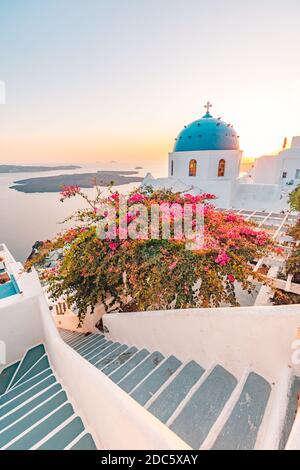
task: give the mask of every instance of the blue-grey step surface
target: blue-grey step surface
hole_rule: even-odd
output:
[[[300,391],[300,377],[294,377],[292,381],[289,397],[287,409],[281,436],[280,440],[279,449],[284,450],[286,446],[288,440],[295,420],[298,407],[298,395]]]
[[[89,433],[87,434],[85,434],[72,448],[71,446],[71,450],[97,450],[94,442],[92,437]]]
[[[77,333],[73,332],[69,332],[67,333],[62,335],[62,337],[64,340],[64,341],[68,342],[72,340],[72,339],[74,340],[75,338],[84,337],[84,334]]]
[[[140,364],[122,380],[118,384],[124,391],[129,392],[145,378],[151,371],[157,367],[160,362],[164,359],[164,356],[157,351],[153,353]]]
[[[47,369],[47,370],[29,380],[28,381],[21,384],[8,391],[0,397],[0,406],[12,399],[20,395],[31,388],[45,380],[45,379],[51,375],[52,375],[52,373],[51,369]]]
[[[67,403],[61,408],[56,411],[50,416],[44,420],[30,431],[16,441],[7,448],[10,450],[26,450],[31,448],[66,420],[71,417],[74,412],[72,406]]]
[[[162,386],[177,370],[182,364],[176,357],[170,356],[156,369],[133,391],[131,395],[136,401],[142,405],[145,405],[149,400]]]
[[[30,399],[34,397],[38,393],[43,391],[57,381],[54,376],[55,375],[51,375],[41,382],[33,387],[20,394],[13,399],[4,404],[1,408],[1,416],[3,416],[25,402],[25,401]],[[10,391],[17,391],[17,389],[13,389]],[[5,399],[6,397],[5,395],[1,398]],[[10,393],[8,392],[7,396]]]
[[[65,392],[61,391],[56,395],[52,398],[41,405],[19,421],[5,430],[0,433],[0,448],[6,445],[13,439],[19,436],[31,427],[38,423],[39,420],[46,418],[46,416],[55,410],[61,405],[67,401],[67,397]],[[34,442],[26,448],[29,449],[36,442]],[[47,431],[50,432],[50,429]]]
[[[109,341],[107,341],[106,339],[94,349],[88,353],[84,354],[83,357],[87,360],[89,361],[93,359],[98,355],[105,349],[110,345],[113,343]]]
[[[92,334],[85,338],[76,345],[71,347],[74,349],[79,352],[80,351],[92,344],[95,340],[97,340],[100,335],[96,335]]]
[[[85,349],[90,346],[96,341],[102,338],[100,337],[102,336],[93,334],[88,339],[74,347],[73,347],[76,351],[80,353]]]
[[[18,408],[13,412],[6,415],[0,421],[0,431],[20,419],[39,405],[50,398],[55,394],[59,392],[62,388],[59,383],[55,383],[45,391],[29,401],[22,406]],[[2,414],[0,409],[0,411],[0,417]]]
[[[132,370],[141,362],[148,356],[151,355],[149,351],[145,349],[143,349],[132,356],[130,360],[128,361],[109,376],[112,381],[116,383],[117,383],[121,380]]]
[[[201,446],[214,423],[218,417],[234,389],[237,383],[236,378],[221,366],[217,365],[198,389],[194,393],[185,405],[183,409],[171,424],[169,428],[173,431],[193,448],[197,449]]]
[[[104,343],[106,341],[104,337],[102,336],[100,337],[95,339],[93,342],[79,350],[78,349],[79,354],[83,356],[84,357],[88,355],[92,351],[97,349],[97,347]]]
[[[93,338],[94,336],[93,334],[89,334],[82,337],[78,338],[73,341],[71,341],[68,343],[72,348],[76,350],[78,348],[79,348],[85,344],[89,343]]]
[[[109,354],[95,364],[95,366],[99,369],[101,369],[105,367],[109,364],[121,354],[128,349],[128,346],[126,345],[121,345],[115,349]]]
[[[10,385],[10,388],[15,384],[19,381],[18,380],[22,378],[34,365],[44,354],[45,356],[45,350],[44,345],[40,344],[40,345],[34,347],[27,351],[27,352],[23,358],[17,371]]]
[[[73,348],[75,348],[77,346],[85,344],[86,342],[90,340],[92,335],[91,334],[89,335],[81,335],[72,339],[66,341],[68,345],[69,345]]]
[[[120,346],[120,343],[114,343],[109,341],[106,346],[101,352],[90,359],[89,360],[90,363],[94,365],[98,363],[102,358],[109,354]]]
[[[66,447],[78,436],[84,431],[84,427],[82,421],[79,417],[76,417],[59,431],[50,438],[43,444],[37,450],[51,450],[53,449],[58,450],[62,450]]]
[[[271,391],[271,386],[264,378],[257,374],[252,372],[249,375],[243,388],[241,395],[232,412],[215,442],[212,448],[216,450],[251,450],[254,448],[258,433],[265,411]]]
[[[80,449],[96,449],[92,436],[86,433],[81,418],[76,416],[65,392],[57,381],[50,367],[46,354],[42,356],[45,352],[44,345],[37,347],[31,348],[19,363],[19,370],[17,364],[3,375],[7,383],[14,375],[16,379],[15,385],[0,396],[0,449],[27,450],[37,446],[43,450],[61,450],[67,447],[74,447]]]
[[[1,395],[5,392],[13,377],[19,365],[19,362],[17,362],[9,366],[4,369],[3,370],[0,375],[0,395]]]
[[[201,446],[234,390],[237,384],[237,379],[225,369],[218,364],[204,380],[200,380],[205,371],[197,362],[191,361],[184,366],[176,357],[171,356],[166,359],[158,351],[151,353],[145,349],[139,351],[134,347],[129,348],[125,345],[108,340],[99,336],[86,343],[82,343],[78,347],[78,341],[68,338],[69,343],[77,345],[76,349],[79,353],[107,375],[125,391],[130,394],[137,402],[146,407],[149,401],[148,411],[164,423],[168,423],[169,427],[193,448],[197,449]],[[215,442],[214,449],[253,449],[257,438],[257,434],[263,418],[271,390],[270,384],[257,374],[251,373],[248,377],[238,401]],[[186,398],[193,388],[192,395]],[[150,399],[156,394],[154,401]]]
[[[71,336],[74,335],[74,332],[60,328],[59,331],[60,334],[63,339],[66,339]]]
[[[85,336],[83,335],[78,335],[76,336],[72,337],[74,338],[69,338],[65,340],[66,343],[72,347],[78,343],[78,342],[82,342],[85,338]]]
[[[149,407],[148,410],[165,424],[169,418],[170,418],[190,390],[198,381],[204,372],[204,369],[194,361],[190,361],[188,364],[187,363],[173,380],[160,394]]]
[[[124,352],[120,354],[117,358],[104,368],[101,371],[107,375],[111,374],[113,371],[120,367],[131,359],[133,355],[137,353],[137,348],[135,347],[131,347],[131,348]]]
[[[46,355],[36,362],[36,363],[32,368],[21,377],[16,385],[19,385],[33,377],[43,371],[50,367],[48,359]]]

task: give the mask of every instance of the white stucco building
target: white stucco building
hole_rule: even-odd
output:
[[[300,138],[299,136],[292,138],[291,148],[282,150],[277,156],[269,155],[260,157],[256,162],[254,169],[253,175],[255,182],[262,184],[280,184],[282,188],[283,188],[300,184]]]
[[[263,156],[257,159],[251,172],[245,176],[240,176],[240,166],[243,153],[240,149],[238,136],[232,125],[225,123],[219,118],[214,118],[209,111],[211,105],[208,101],[206,106],[207,110],[206,114],[201,118],[184,127],[175,140],[175,145],[173,151],[169,153],[168,177],[155,179],[148,173],[144,180],[142,185],[150,185],[156,188],[167,188],[181,192],[190,192],[196,194],[204,192],[213,193],[218,197],[216,204],[220,207],[248,208],[256,210],[283,210],[288,208],[287,198],[289,193],[300,183],[300,137],[293,137],[291,148],[282,150],[278,155]]]

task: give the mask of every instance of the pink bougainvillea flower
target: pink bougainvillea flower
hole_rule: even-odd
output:
[[[169,264],[169,268],[171,271],[174,270],[177,265],[177,261],[174,261],[170,266]]]
[[[108,198],[112,201],[116,201],[116,203],[119,199],[119,193],[115,192],[117,193],[114,193]]]
[[[110,242],[109,244],[109,248],[113,251],[117,249],[118,245],[118,243],[114,242]]]
[[[226,221],[229,222],[236,222],[240,219],[239,218],[235,213],[228,213],[225,218]]]
[[[230,273],[227,277],[230,282],[233,283],[235,282],[235,278],[234,275],[231,274]]]
[[[62,190],[60,193],[62,197],[61,201],[62,200],[66,198],[69,198],[76,195],[76,194],[80,193],[80,188],[78,185],[74,186],[75,185],[69,186],[64,185]]]
[[[219,254],[215,260],[215,262],[221,266],[224,266],[229,262],[230,258],[226,253],[227,252],[223,252]]]
[[[144,201],[145,200],[145,196],[141,194],[137,193],[135,194],[133,194],[128,200],[129,203],[139,203]]]

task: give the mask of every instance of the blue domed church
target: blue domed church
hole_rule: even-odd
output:
[[[204,192],[215,193],[218,197],[218,204],[223,207],[230,207],[233,202],[236,182],[238,178],[242,153],[239,147],[239,137],[232,125],[212,116],[210,109],[212,105],[208,102],[206,106],[206,112],[204,116],[185,126],[176,137],[173,151],[169,153],[169,163],[168,178],[161,178],[157,180],[151,179],[151,175],[147,175],[144,184],[150,184],[155,187],[171,188],[175,191],[187,191],[194,194]]]
[[[240,167],[242,155],[239,144],[239,137],[232,125],[212,116],[210,109],[212,105],[208,101],[204,116],[185,126],[176,137],[173,151],[169,153],[168,177],[155,179],[148,173],[144,180],[142,185],[150,185],[154,188],[169,189],[175,192],[184,192],[193,194],[210,193],[217,195],[215,205],[224,208],[231,208],[261,210],[272,210],[277,211],[289,209],[289,193],[300,184],[300,137],[295,136],[292,140],[290,148],[286,148],[286,138],[282,150],[276,155],[266,155],[256,159],[252,169],[246,174],[240,176]]]

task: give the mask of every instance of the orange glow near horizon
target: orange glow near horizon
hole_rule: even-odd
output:
[[[69,0],[46,0],[39,2],[29,0],[25,2],[2,2],[0,9],[0,41],[1,63],[0,79],[5,83],[7,96],[6,104],[0,106],[0,164],[103,163],[113,160],[120,166],[166,163],[168,152],[172,151],[175,138],[185,125],[205,114],[204,105],[208,100],[213,104],[212,114],[233,125],[239,136],[244,158],[256,158],[265,154],[274,154],[281,150],[284,139],[300,134],[300,64],[299,57],[300,31],[299,26],[300,0],[254,0],[248,3],[237,0],[193,0],[175,2],[171,0],[129,0],[110,2],[103,0],[72,0],[72,9]]]

